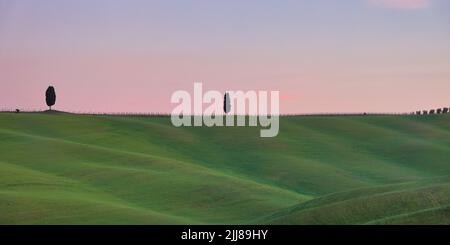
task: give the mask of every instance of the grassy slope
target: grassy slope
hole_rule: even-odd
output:
[[[111,224],[124,223],[137,224],[258,223],[293,224],[340,223],[450,223],[450,173],[450,114],[421,117],[285,117],[281,119],[279,137],[259,139],[259,128],[238,127],[228,128],[224,127],[208,128],[204,127],[178,128],[171,126],[169,118],[139,117],[87,116],[65,114],[13,113],[0,113],[0,224],[36,223],[55,224]]]

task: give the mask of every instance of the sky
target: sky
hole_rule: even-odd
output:
[[[44,91],[50,84],[55,87],[57,95],[55,109],[76,112],[114,112],[169,113],[176,105],[170,104],[170,95],[177,90],[193,91],[193,82],[202,82],[205,90],[231,91],[236,90],[280,90],[280,109],[282,113],[387,112],[404,112],[450,106],[450,0],[226,0],[121,0],[117,1],[97,0],[0,0],[0,109],[46,110]]]

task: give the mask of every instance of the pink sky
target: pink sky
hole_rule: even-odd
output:
[[[450,31],[449,4],[438,0],[351,0],[345,2],[329,0],[307,1],[249,1],[245,3],[238,1],[216,4],[205,1],[170,3],[162,1],[117,1],[113,3],[106,1],[38,1],[12,1],[0,0],[0,108],[46,109],[44,93],[48,85],[55,86],[57,94],[56,109],[89,112],[170,112],[174,106],[170,104],[170,95],[177,89],[192,91],[194,82],[203,82],[205,89],[226,90],[280,90],[282,113],[350,112],[406,112],[422,109],[450,106]]]
[[[376,6],[381,7],[391,8],[406,9],[417,9],[427,7],[429,3],[430,5],[431,0],[370,0],[370,3]]]

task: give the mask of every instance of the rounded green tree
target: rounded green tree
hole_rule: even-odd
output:
[[[51,111],[51,107],[55,104],[56,100],[56,95],[55,90],[53,86],[49,86],[46,91],[46,103],[49,107]]]

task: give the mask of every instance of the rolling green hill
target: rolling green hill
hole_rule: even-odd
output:
[[[276,138],[259,138],[259,127],[194,127],[174,128],[167,117],[99,116],[59,113],[0,113],[0,224],[404,224],[450,224],[450,115],[408,116],[347,116],[281,117],[280,132]]]

